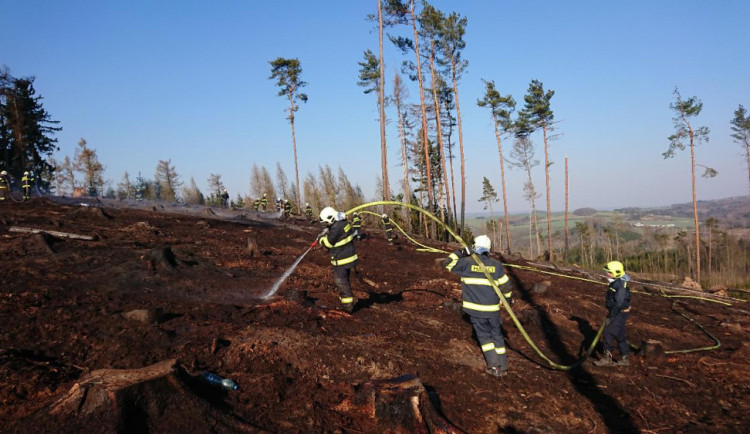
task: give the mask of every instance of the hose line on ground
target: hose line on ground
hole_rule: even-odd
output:
[[[603,320],[587,352],[578,360],[570,365],[562,365],[554,362],[545,355],[536,345],[522,326],[505,298],[502,294],[494,280],[484,268],[482,268],[487,279],[496,293],[502,305],[526,341],[538,355],[552,367],[559,370],[570,370],[582,364],[591,354],[594,350],[601,336],[604,329],[604,322]],[[393,201],[377,201],[363,204],[346,211],[346,214],[350,214],[356,211],[371,207],[383,205],[404,206],[421,213],[434,221],[441,226],[464,248],[470,247],[444,223],[428,211],[411,204]],[[471,256],[478,265],[483,265],[476,253],[472,252]]]

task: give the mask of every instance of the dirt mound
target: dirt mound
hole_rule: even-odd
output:
[[[273,214],[145,202],[55,198],[0,205],[0,250],[3,259],[0,286],[0,422],[3,432],[451,432],[744,432],[750,427],[749,364],[750,319],[747,304],[705,294],[712,299],[667,299],[639,282],[633,282],[633,311],[628,327],[629,341],[645,348],[632,354],[630,367],[600,368],[588,362],[570,371],[555,370],[537,353],[503,311],[511,374],[498,380],[485,374],[483,356],[461,309],[459,280],[440,266],[444,253],[421,252],[403,237],[390,246],[376,226],[367,229],[369,237],[356,243],[360,262],[351,282],[357,302],[354,314],[340,313],[329,260],[324,250],[311,250],[270,299],[261,299],[307,248],[321,229],[300,217],[281,221]],[[574,363],[592,342],[604,315],[605,280],[587,271],[530,263],[517,256],[504,258],[515,293],[514,311],[535,346],[555,364]],[[238,389],[228,391],[201,381],[200,374],[208,370],[238,383]],[[449,250],[452,246],[418,239],[422,243]]]

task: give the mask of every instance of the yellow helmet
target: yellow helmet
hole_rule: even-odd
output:
[[[612,274],[614,278],[619,278],[625,274],[624,267],[622,263],[618,261],[612,261],[607,263],[603,269],[607,272]]]

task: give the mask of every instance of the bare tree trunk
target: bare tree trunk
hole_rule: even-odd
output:
[[[426,106],[424,97],[423,78],[421,66],[421,59],[419,47],[419,39],[417,29],[417,19],[415,15],[414,0],[410,0],[410,11],[414,37],[417,73],[420,96],[420,103],[423,139],[423,145],[425,157],[425,164],[427,180],[427,194],[429,203],[427,209],[431,211],[431,208],[434,202],[432,188],[432,180],[430,164],[428,131],[427,129]],[[425,234],[429,239],[435,232],[435,223],[430,218],[430,226],[431,230]]]
[[[445,179],[446,167],[443,149],[443,142],[441,120],[441,114],[439,101],[437,93],[437,83],[434,65],[434,51],[435,53],[434,41],[431,41],[430,54],[429,63],[430,61],[430,69],[432,90],[435,113],[436,133],[439,157],[443,174],[443,180]],[[443,189],[439,187],[440,200],[439,198],[440,217],[441,221],[446,222],[443,204]],[[448,183],[444,181],[445,193],[446,191],[445,202],[447,203],[450,196],[448,185]]]
[[[692,189],[693,211],[695,230],[695,276],[696,282],[700,284],[701,275],[700,274],[701,263],[700,252],[700,242],[699,225],[697,209],[696,179],[695,172],[696,162],[695,164],[694,141],[694,133],[692,128],[683,115],[683,119],[688,126],[689,130],[691,157],[691,173]]]
[[[545,122],[542,126],[543,128],[543,133],[545,152],[545,166],[546,188],[546,196],[547,218],[548,239],[547,242],[550,259],[551,261],[554,257],[554,253],[552,249],[551,218],[550,182],[549,169],[550,165],[549,160],[548,141],[547,134],[547,126]]]
[[[298,162],[296,142],[296,138],[294,126],[294,108],[293,93],[290,89],[289,95],[290,103],[290,112],[289,117],[292,135],[294,155],[295,167],[296,190],[297,192],[297,209],[301,211],[301,199],[299,177]]]
[[[383,181],[383,200],[389,201],[391,199],[390,192],[391,194],[388,173],[386,135],[385,98],[384,99],[385,85],[384,77],[385,73],[383,50],[383,30],[382,7],[382,2],[377,0],[378,6],[379,36],[379,81],[378,100],[380,119],[381,153],[381,165]]]
[[[403,170],[403,172],[404,203],[411,203],[411,193],[408,172],[408,160],[406,150],[406,142],[404,128],[404,122],[400,100],[397,99],[397,103],[399,136],[401,147],[401,151]],[[410,214],[410,210],[408,207],[404,207],[404,217],[407,223],[407,231],[411,232],[412,230]]]
[[[462,128],[462,120],[460,110],[459,98],[457,80],[457,75],[455,58],[451,57],[453,87],[455,99],[460,149],[461,167],[461,208],[460,229],[460,233],[463,234],[465,225],[465,209],[466,187],[465,159]]]
[[[502,189],[504,212],[504,217],[507,248],[507,253],[511,254],[511,241],[509,229],[509,217],[507,201],[507,195],[504,166],[504,160],[500,135],[497,125],[497,117],[493,112],[493,121],[495,128],[495,132],[499,156],[500,160],[501,176]]]
[[[567,266],[568,261],[569,247],[569,189],[568,166],[568,158],[566,155],[565,160],[565,217],[564,250],[564,262]]]

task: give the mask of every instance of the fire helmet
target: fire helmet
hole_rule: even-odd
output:
[[[613,275],[613,277],[618,278],[625,274],[623,264],[619,261],[612,261],[607,263],[603,269]]]
[[[482,253],[489,253],[491,246],[491,242],[490,238],[486,235],[481,235],[474,238],[474,243],[473,250],[477,253],[481,254]]]
[[[330,207],[326,207],[320,211],[320,221],[324,223],[331,224],[333,224],[335,220],[337,215],[337,211],[334,208]]]

